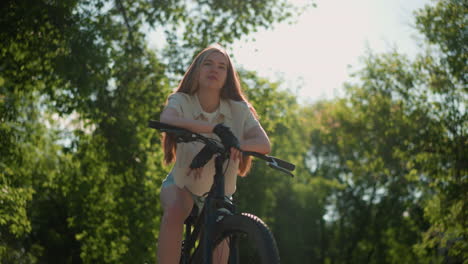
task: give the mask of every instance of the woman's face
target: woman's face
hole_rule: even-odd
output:
[[[227,75],[228,61],[226,57],[222,53],[218,52],[214,52],[207,57],[204,61],[200,67],[199,78],[199,84],[201,89],[206,89],[215,90],[219,92],[224,85]]]

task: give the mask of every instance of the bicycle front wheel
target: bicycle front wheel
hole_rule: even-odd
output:
[[[243,213],[238,215],[225,216],[216,226],[214,236],[214,249],[219,248],[213,251],[212,259],[214,264],[224,262],[219,260],[229,258],[229,264],[247,264],[251,263],[260,264],[280,264],[280,258],[275,240],[271,232],[265,223],[259,218],[251,214]],[[201,263],[203,250],[197,254],[195,263]]]

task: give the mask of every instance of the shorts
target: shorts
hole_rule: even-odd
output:
[[[205,201],[205,197],[199,196],[194,194],[187,189],[186,189],[191,195],[195,205],[198,207],[198,214],[200,214],[203,208]],[[175,182],[174,178],[170,172],[167,177],[163,180],[161,188],[162,188],[175,184]]]

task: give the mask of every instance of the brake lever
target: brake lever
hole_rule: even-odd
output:
[[[273,163],[274,162],[267,162],[268,166],[272,168],[280,171],[292,177],[294,177],[294,174],[292,173],[288,170],[279,166],[278,165]]]
[[[270,159],[272,163],[280,167],[289,171],[294,171],[295,169],[295,165],[286,161],[280,159],[275,157],[266,155],[266,157]]]

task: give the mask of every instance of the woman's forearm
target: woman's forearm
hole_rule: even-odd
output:
[[[250,138],[245,140],[241,142],[241,149],[245,151],[250,151],[257,152],[262,154],[266,154],[270,153],[271,149],[270,143],[269,140],[262,137],[257,137],[255,138]]]
[[[176,110],[168,109],[161,114],[160,121],[171,125],[187,129],[193,132],[198,133],[213,133],[213,130],[216,124],[212,124],[208,122],[200,120],[196,120],[180,117],[179,117],[175,111]],[[268,138],[265,133],[261,127],[257,127],[253,130],[247,134],[247,138],[241,142],[241,149],[247,151],[251,151],[258,152],[264,154],[268,154],[271,150],[270,143]]]
[[[173,116],[169,118],[164,118],[166,117],[162,116],[160,121],[171,125],[187,129],[193,132],[198,133],[212,133],[215,125],[205,121],[199,120],[187,119],[189,118],[175,117]]]

